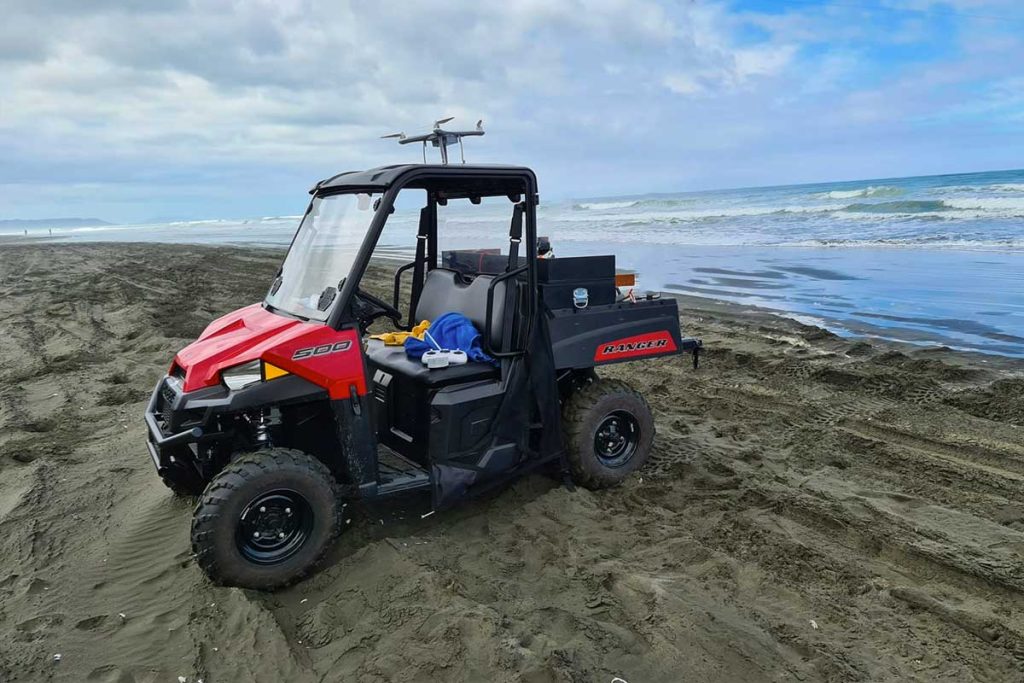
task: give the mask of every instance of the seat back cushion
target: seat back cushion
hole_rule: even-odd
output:
[[[456,271],[438,268],[427,272],[424,284],[416,310],[415,320],[435,320],[443,314],[449,312],[457,312],[466,316],[482,335],[485,331],[485,324],[488,289],[494,276],[479,275],[467,284]],[[492,332],[490,344],[493,349],[500,349],[502,341],[502,325],[504,317],[506,282],[499,282],[494,289],[492,316]]]

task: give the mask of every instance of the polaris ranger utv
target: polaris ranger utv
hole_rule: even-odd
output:
[[[284,261],[264,300],[213,321],[196,341],[180,351],[156,387],[146,410],[148,449],[160,477],[176,494],[199,496],[190,536],[198,564],[214,582],[266,590],[293,582],[311,569],[343,526],[340,512],[344,501],[377,499],[418,490],[428,491],[436,510],[526,473],[551,464],[585,487],[614,486],[646,462],[656,430],[645,398],[624,382],[600,379],[595,367],[692,351],[695,362],[699,341],[681,338],[676,301],[668,299],[633,300],[617,296],[614,256],[538,259],[536,222],[537,180],[530,168],[507,166],[415,164],[344,173],[318,183]],[[369,338],[368,328],[380,318],[402,331],[450,311],[464,314],[482,335],[482,347],[496,362],[468,362],[433,369],[407,356],[405,348]],[[510,208],[507,228],[496,229],[506,249],[438,251],[438,209],[451,203],[478,204],[487,197]],[[380,241],[401,192],[423,198],[417,222],[408,229],[414,259],[394,269],[391,302],[360,286],[377,250],[391,248]],[[462,135],[435,127],[433,134],[401,141],[431,141],[442,149]]]

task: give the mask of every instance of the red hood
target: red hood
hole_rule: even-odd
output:
[[[259,304],[254,304],[221,317],[209,325],[196,341],[183,348],[175,357],[175,363],[186,372],[184,391],[191,391],[218,383],[221,370],[261,358],[265,352],[314,331],[323,329],[323,324],[305,322],[269,312]]]

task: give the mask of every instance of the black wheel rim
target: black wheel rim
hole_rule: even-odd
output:
[[[600,462],[607,467],[616,468],[626,465],[636,453],[640,439],[640,429],[638,421],[631,413],[624,411],[615,411],[606,416],[598,426],[594,438],[595,453]]]
[[[236,544],[243,557],[254,564],[263,565],[273,565],[282,563],[299,551],[312,532],[313,524],[312,508],[303,496],[293,490],[281,489],[259,495],[248,504],[240,515],[236,532]]]

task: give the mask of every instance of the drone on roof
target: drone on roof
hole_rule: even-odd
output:
[[[403,132],[382,136],[382,139],[397,139],[400,144],[405,144],[421,142],[423,147],[423,159],[426,164],[426,149],[428,141],[433,147],[439,148],[442,164],[448,165],[448,146],[458,142],[461,160],[465,164],[464,150],[461,138],[469,136],[482,136],[485,132],[482,127],[483,121],[479,119],[474,130],[452,131],[442,129],[441,125],[450,122],[455,117],[447,117],[433,123],[431,132],[413,136],[408,136]]]

